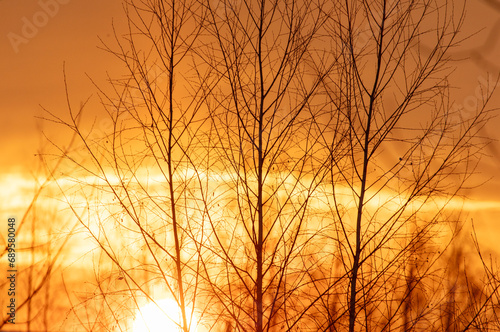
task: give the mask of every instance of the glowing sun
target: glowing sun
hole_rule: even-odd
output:
[[[135,319],[133,325],[133,332],[175,332],[182,331],[180,324],[182,321],[181,309],[173,299],[163,299],[146,304],[137,310]],[[188,309],[186,313],[188,322],[191,321],[189,332],[196,332],[196,322],[194,318],[191,314],[191,310]]]

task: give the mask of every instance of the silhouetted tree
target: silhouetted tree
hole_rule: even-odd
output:
[[[448,100],[450,63],[446,53],[456,44],[464,13],[455,11],[451,2],[432,0],[384,1],[347,0],[343,2],[286,0],[154,1],[126,1],[128,32],[106,49],[125,65],[128,75],[111,81],[111,93],[100,87],[101,102],[109,122],[88,132],[79,121],[84,111],[69,110],[70,119],[52,118],[80,137],[83,154],[64,154],[75,166],[70,175],[81,184],[80,199],[69,203],[87,230],[101,252],[95,262],[96,294],[92,298],[99,321],[82,323],[89,331],[118,325],[146,300],[167,296],[175,299],[181,309],[179,328],[186,332],[193,326],[192,311],[207,330],[244,331],[292,331],[461,329],[493,315],[492,299],[498,296],[495,271],[485,269],[488,286],[474,304],[458,309],[442,286],[450,274],[443,256],[456,234],[445,228],[449,225],[461,225],[461,216],[453,211],[464,187],[474,170],[483,145],[477,134],[488,118],[486,104],[492,93],[487,93],[474,114],[461,114]],[[450,322],[460,316],[466,323],[448,324],[443,319]],[[474,294],[473,282],[462,282]]]

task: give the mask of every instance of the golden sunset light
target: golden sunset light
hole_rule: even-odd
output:
[[[174,299],[163,299],[145,305],[137,311],[137,316],[134,322],[132,332],[139,332],[182,331],[181,324],[182,320],[182,316],[180,308]],[[196,332],[196,324],[194,320],[191,320],[191,313],[189,313],[190,325],[194,326],[188,330],[191,332]]]
[[[0,97],[1,114],[0,207],[3,216],[0,231],[0,331],[123,332],[434,331],[500,331],[500,223],[500,132],[498,85],[500,78],[500,5],[494,1],[408,0],[111,0],[107,1],[47,0],[18,1],[0,0],[2,35]]]

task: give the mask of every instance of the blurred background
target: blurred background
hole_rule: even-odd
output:
[[[0,5],[0,122],[0,208],[1,212],[0,243],[5,246],[7,218],[14,217],[20,221],[24,218],[38,221],[25,224],[32,229],[30,235],[18,239],[26,248],[40,245],[37,258],[27,253],[19,253],[20,263],[53,261],[58,270],[59,279],[54,279],[54,287],[64,292],[63,278],[67,284],[76,281],[74,271],[90,263],[85,236],[75,232],[75,220],[59,195],[59,189],[50,182],[44,184],[44,180],[50,178],[40,158],[41,153],[50,155],[53,148],[48,138],[57,144],[63,144],[70,138],[58,136],[57,126],[43,119],[47,116],[44,109],[65,119],[68,110],[63,70],[65,68],[70,104],[76,109],[88,99],[86,121],[99,116],[100,107],[94,83],[106,90],[108,77],[118,77],[124,70],[113,56],[102,49],[102,43],[113,46],[115,29],[119,35],[125,23],[121,0],[55,0],[25,1],[1,0]],[[500,73],[500,0],[473,0],[466,4],[466,16],[460,46],[450,51],[453,66],[451,100],[464,109],[474,109],[494,86]],[[465,194],[470,200],[464,207],[465,217],[474,221],[479,238],[490,252],[496,252],[500,225],[500,118],[496,117],[489,122],[482,132],[484,139],[494,139],[486,151]],[[36,279],[53,269],[44,262],[31,271],[32,287],[36,287]],[[46,326],[58,325],[68,318],[64,313],[56,317],[45,317]],[[44,300],[65,309],[72,305],[67,300],[58,302],[47,295]],[[500,94],[496,90],[489,103],[489,108],[500,108]],[[455,7],[460,8],[464,4],[456,0]],[[70,234],[75,241],[65,242]],[[33,313],[37,309],[33,303]]]

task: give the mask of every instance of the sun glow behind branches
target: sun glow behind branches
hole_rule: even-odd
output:
[[[137,310],[135,319],[133,325],[133,332],[173,332],[182,331],[181,324],[182,319],[181,310],[176,301],[169,299],[156,300],[158,301],[148,303]],[[186,313],[190,332],[197,332],[197,321],[188,307]]]
[[[147,331],[181,331],[178,325],[181,321],[180,309],[174,300],[157,300],[157,304],[151,303],[137,310],[133,324],[132,332]],[[66,212],[71,213],[64,202],[65,198],[59,193],[58,189],[62,189],[68,195],[67,200],[71,202],[77,201],[87,188],[78,189],[80,184],[91,183],[98,187],[107,185],[103,180],[95,177],[79,177],[58,179],[59,188],[53,181],[47,186],[46,190],[50,190],[50,194],[45,193],[39,197],[41,204],[58,212],[58,218],[66,217]],[[19,216],[23,216],[23,211],[31,201],[34,189],[33,179],[22,174],[8,174],[0,177],[0,181],[7,190],[0,194],[2,203],[0,208],[7,213],[15,213]],[[447,209],[458,209],[464,212],[481,212],[485,221],[483,228],[478,228],[479,238],[488,240],[482,242],[495,248],[494,236],[497,226],[492,226],[486,222],[493,219],[500,209],[500,202],[493,200],[463,200],[457,196],[447,203]],[[138,181],[143,182],[152,195],[165,195],[164,183],[161,174],[138,173],[135,178],[127,179],[126,183],[133,185]],[[200,176],[204,181],[207,177],[210,190],[219,190],[220,184],[230,180],[234,175],[230,173],[219,172],[215,178],[209,173],[185,170],[186,178]],[[72,253],[66,257],[79,257],[90,251],[87,235],[81,234],[73,235],[73,240],[66,250]],[[116,234],[115,224],[108,222],[108,218],[112,218],[114,210],[104,211],[101,205],[96,205],[95,209],[100,209],[100,218],[94,213],[89,214],[89,225],[96,226],[104,224]],[[387,190],[379,192],[378,200],[371,200],[368,208],[370,211],[384,204],[392,205],[401,203],[395,193]],[[332,197],[328,187],[321,187],[317,194],[311,201],[311,206],[318,210],[325,209],[324,199],[319,199],[322,195]],[[338,202],[344,206],[348,207],[351,192],[349,188],[338,185],[335,192],[339,195]],[[433,204],[427,204],[422,208],[422,212],[433,212],[436,205],[440,206],[445,204],[446,198],[436,197]],[[95,203],[109,206],[113,200],[112,194],[104,192]],[[190,332],[199,332],[203,327],[197,327],[198,321],[188,313],[188,321],[191,320]],[[120,178],[110,176],[108,180],[112,186],[120,186]],[[122,239],[129,242],[129,247],[136,242],[129,237],[116,236],[117,239]],[[74,261],[64,261],[62,265],[70,265],[74,267]],[[129,226],[121,220],[118,225]],[[81,259],[82,264],[88,264],[88,260]],[[21,240],[27,234],[19,234]],[[481,220],[474,213],[474,219]],[[47,204],[51,201],[55,206]],[[130,327],[130,319],[126,323]],[[107,269],[101,264],[102,270]],[[389,204],[390,200],[394,202]]]

